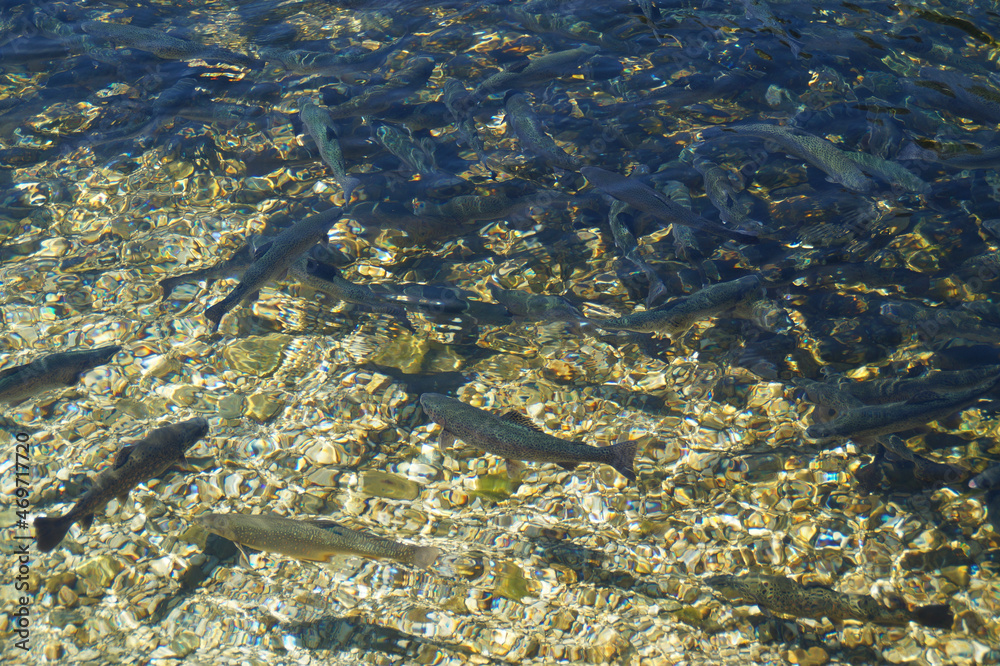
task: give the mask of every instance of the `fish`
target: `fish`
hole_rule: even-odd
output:
[[[927,194],[932,190],[930,185],[897,162],[867,153],[854,151],[844,151],[844,155],[856,163],[863,172],[873,175],[904,191],[914,193]]]
[[[488,170],[493,171],[487,163],[485,155],[486,151],[484,143],[478,132],[477,126],[472,112],[476,107],[476,101],[474,97],[458,79],[452,78],[446,81],[442,89],[442,99],[454,122],[459,136],[462,140],[475,154],[479,162]]]
[[[631,482],[636,480],[633,463],[637,445],[633,439],[606,447],[593,447],[582,443],[559,439],[543,432],[528,418],[513,410],[499,416],[438,393],[423,393],[419,400],[422,409],[431,419],[442,427],[440,445],[444,450],[455,438],[505,459],[508,475],[516,479],[523,467],[520,461],[553,462],[568,470],[575,469],[581,462],[607,463]]]
[[[832,621],[853,620],[891,626],[904,626],[911,621],[932,628],[951,629],[954,621],[953,613],[947,604],[934,604],[912,608],[888,608],[870,595],[849,594],[837,592],[827,587],[816,585],[805,586],[789,578],[778,576],[754,575],[737,576],[731,575],[717,575],[706,578],[705,583],[718,591],[728,600],[757,605],[772,612],[800,618],[828,618]]]
[[[308,217],[281,232],[267,245],[258,250],[259,255],[245,271],[238,285],[223,299],[207,309],[205,315],[212,325],[212,333],[216,332],[223,316],[246,299],[256,299],[260,289],[271,280],[280,277],[301,255],[319,242],[325,239],[329,230],[341,217],[342,209],[336,205],[325,211]]]
[[[38,394],[51,389],[75,385],[85,373],[98,366],[108,363],[123,347],[117,345],[51,354],[22,365],[0,370],[0,402],[12,405],[16,405]]]
[[[608,220],[616,246],[622,251],[624,259],[638,268],[646,277],[649,283],[649,289],[645,303],[648,308],[665,296],[668,291],[660,276],[651,265],[642,258],[636,237],[626,219],[629,206],[624,202],[614,198],[609,209]]]
[[[848,393],[866,404],[879,404],[891,402],[904,401],[922,392],[929,391],[940,393],[946,393],[965,390],[986,382],[995,383],[1000,376],[1000,365],[989,365],[957,371],[935,371],[919,377],[896,377],[863,381],[841,380],[836,383],[837,389]]]
[[[373,559],[387,559],[424,568],[431,566],[441,554],[440,548],[405,544],[362,531],[351,529],[331,520],[297,520],[273,514],[210,513],[196,517],[196,522],[206,530],[240,545],[261,551],[272,552],[307,561],[328,562],[335,556],[341,554],[356,555]]]
[[[278,62],[288,73],[299,74],[317,74],[341,78],[350,77],[372,71],[381,66],[392,52],[402,47],[407,38],[399,38],[373,50],[359,49],[347,52],[335,53],[297,49],[265,48],[259,50],[260,57],[269,63]]]
[[[698,156],[691,165],[702,175],[706,195],[709,200],[718,211],[720,219],[727,223],[732,224],[740,228],[758,227],[763,226],[761,222],[751,219],[747,214],[747,207],[744,203],[737,200],[737,195],[742,188],[741,178],[738,173],[725,169],[705,158]]]
[[[119,45],[132,47],[146,51],[164,59],[183,59],[196,58],[211,59],[248,68],[260,66],[261,61],[256,58],[215,46],[206,45],[174,37],[163,32],[132,25],[109,23],[93,20],[82,21],[80,26],[88,35],[113,42]]]
[[[211,280],[228,277],[245,271],[254,261],[254,251],[251,243],[246,243],[235,252],[230,258],[217,262],[213,266],[162,279],[159,283],[162,293],[161,299],[166,300],[178,284],[200,280]]]
[[[550,205],[565,198],[561,193],[543,190],[519,196],[511,196],[502,193],[491,195],[459,195],[439,204],[425,204],[420,207],[420,216],[445,219],[463,223],[496,220],[524,215],[532,206]]]
[[[759,238],[753,234],[725,227],[702,217],[674,202],[637,179],[623,176],[617,173],[600,168],[587,166],[579,169],[589,182],[603,192],[637,209],[665,222],[690,227],[749,244],[759,243]]]
[[[364,91],[347,101],[327,109],[329,118],[333,120],[357,116],[371,115],[375,116],[391,107],[394,103],[402,100],[424,87],[430,78],[435,68],[435,61],[430,58],[414,58],[406,67],[394,73],[387,82],[367,87]]]
[[[568,300],[559,296],[539,294],[516,290],[505,290],[491,283],[490,291],[496,301],[504,306],[515,316],[532,321],[552,321],[581,322],[586,319],[581,312]]]
[[[913,477],[918,481],[924,484],[951,483],[963,482],[971,476],[970,471],[961,467],[936,462],[911,451],[904,440],[896,435],[889,435],[878,440],[886,451],[897,459],[905,460],[913,465]]]
[[[869,193],[877,189],[875,182],[864,174],[858,163],[851,158],[847,151],[843,151],[830,141],[801,130],[776,125],[761,123],[731,125],[723,128],[710,128],[702,132],[703,138],[721,135],[728,132],[743,136],[749,136],[765,140],[786,153],[803,160],[825,172],[830,180],[856,192]]]
[[[1000,488],[1000,465],[993,465],[969,480],[969,488],[992,489]]]
[[[478,102],[491,94],[501,93],[513,88],[524,89],[549,81],[555,78],[572,74],[601,49],[595,45],[584,45],[576,48],[545,54],[513,68],[497,72],[480,83],[473,93]]]
[[[578,171],[582,165],[580,159],[566,152],[544,130],[525,95],[511,90],[504,97],[505,120],[520,141],[522,146],[535,155],[547,166],[556,167],[570,171]]]
[[[808,439],[825,439],[830,437],[861,438],[893,433],[921,426],[967,408],[977,402],[981,396],[1000,382],[999,378],[964,390],[947,393],[924,391],[906,400],[878,405],[868,405],[851,409],[844,414],[826,423],[811,425],[806,432]]]
[[[300,104],[300,117],[307,131],[316,144],[323,162],[330,168],[338,185],[343,189],[345,202],[349,202],[354,189],[361,184],[360,178],[349,176],[341,147],[337,137],[332,117],[327,109],[316,104],[310,99],[306,98]]]
[[[338,269],[330,265],[301,258],[289,268],[289,275],[301,283],[317,291],[328,295],[338,300],[357,305],[371,312],[390,315],[405,328],[412,332],[416,331],[407,318],[405,309],[395,304],[385,302],[382,297],[366,286],[353,283],[344,278]]]
[[[190,420],[158,428],[150,432],[145,438],[121,448],[117,453],[110,467],[102,471],[93,479],[91,487],[69,512],[59,517],[39,516],[34,521],[37,548],[42,552],[48,552],[58,546],[74,523],[80,522],[84,529],[90,529],[96,513],[102,510],[111,499],[116,498],[121,502],[126,501],[130,492],[139,484],[162,474],[175,463],[185,461],[184,453],[209,432],[209,423],[205,418],[199,417]]]
[[[733,309],[740,305],[762,298],[764,292],[760,278],[755,274],[734,280],[715,284],[704,288],[693,294],[673,300],[660,307],[614,318],[600,320],[587,319],[591,323],[607,331],[630,331],[640,333],[657,333],[673,338],[678,337],[686,332],[697,322]]]

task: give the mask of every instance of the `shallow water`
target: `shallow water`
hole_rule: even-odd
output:
[[[343,3],[230,1],[196,3],[0,3],[0,362],[5,369],[57,351],[120,344],[124,350],[77,382],[5,409],[3,518],[16,523],[15,437],[29,439],[30,515],[65,513],[119,448],[161,425],[203,415],[212,425],[183,468],[141,485],[84,530],[77,524],[55,552],[32,553],[24,592],[9,579],[0,589],[9,606],[28,593],[30,650],[18,648],[15,617],[0,618],[4,660],[14,663],[616,663],[1000,663],[1000,501],[960,483],[930,487],[902,471],[865,494],[854,475],[875,453],[863,440],[812,441],[804,436],[820,410],[794,382],[801,379],[894,377],[999,363],[996,158],[998,13],[994,2],[770,3],[775,18],[728,3],[655,2],[649,17],[634,3]],[[391,316],[366,312],[285,277],[224,317],[216,336],[203,313],[235,287],[239,275],[179,283],[164,300],[160,280],[211,266],[248,242],[346,200],[298,115],[305,97],[332,108],[388,80],[418,57],[433,58],[435,73],[402,102],[335,122],[349,174],[362,180],[350,204],[396,206],[379,224],[346,214],[328,233],[345,278],[409,302],[412,332]],[[440,98],[451,78],[471,92],[498,69],[582,45],[598,47],[585,64],[522,86],[551,140],[581,164],[629,174],[642,164],[654,185],[714,223],[724,223],[695,164],[703,158],[721,167],[760,244],[749,245],[630,214],[644,268],[623,257],[608,222],[609,202],[578,173],[546,164],[545,152],[509,128],[501,90],[478,101],[472,118],[483,160]],[[417,400],[426,391],[447,394],[484,409],[522,412],[548,434],[597,446],[638,439],[634,484],[607,466],[531,464],[521,480],[508,479],[503,460],[461,443],[445,452]],[[237,549],[192,522],[209,510],[319,517],[445,552],[429,570],[345,556],[323,565]],[[854,593],[891,589],[911,605],[949,603],[957,619],[951,630],[769,617],[756,607],[729,604],[701,580],[710,574],[784,575]],[[671,299],[753,273],[760,274],[769,304],[759,317],[709,316],[675,339],[606,331],[591,322],[527,321],[496,307],[490,285],[567,298],[591,321],[640,311],[656,279]],[[996,407],[985,401],[902,436],[913,451],[978,472],[1000,459]],[[748,122],[792,126],[907,169],[910,175],[878,176],[870,192],[851,191],[815,164],[745,133]],[[202,52],[176,59],[154,44],[86,41],[85,20],[138,25],[266,61],[249,67]],[[371,50],[401,39],[382,67],[335,75],[283,68],[274,52]],[[494,220],[453,217],[429,229],[414,218],[465,193],[527,198]],[[376,116],[412,139],[404,158],[379,144]],[[11,572],[16,563],[17,526],[3,543]]]

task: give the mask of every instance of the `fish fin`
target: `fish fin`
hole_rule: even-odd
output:
[[[609,458],[607,462],[617,471],[628,480],[633,481],[637,478],[633,468],[634,458],[637,448],[637,440],[628,440],[609,447]]]
[[[512,410],[502,414],[499,418],[510,423],[534,430],[538,432],[543,432],[539,426],[538,426],[526,416],[518,412]]]
[[[571,471],[575,469],[580,465],[578,463],[563,462],[556,464],[564,469]]]
[[[79,522],[80,522],[82,529],[87,530],[91,527],[94,521],[94,514],[91,513],[81,518]]]
[[[341,524],[335,521],[324,519],[318,519],[312,520],[303,521],[320,529],[326,530],[340,534],[350,530]]]
[[[263,257],[271,247],[273,245],[273,241],[269,241],[254,249],[253,258],[255,261]]]
[[[246,298],[246,303],[252,303],[258,300],[260,296],[260,292],[261,291],[257,290],[250,293]]]
[[[230,542],[234,544],[239,551],[243,560],[249,568],[253,568],[251,563],[247,554],[243,548],[242,545],[236,542]]]
[[[74,521],[66,519],[66,516],[58,517],[54,517],[41,516],[35,518],[34,522],[36,546],[40,552],[48,552],[53,550],[64,538]]]
[[[115,496],[119,503],[119,504],[123,504],[127,502],[130,494],[130,490],[125,490],[125,491]]]
[[[510,459],[505,459],[507,475],[511,479],[519,480],[522,474],[525,470],[525,466],[521,461]]]
[[[446,430],[442,430],[439,437],[438,445],[442,453],[447,453],[448,449],[452,447],[456,441],[456,437],[451,433]]]
[[[940,399],[941,395],[933,391],[925,390],[926,391],[921,391],[909,398],[906,402],[908,404],[920,404]]]
[[[426,568],[433,564],[442,553],[441,549],[434,547],[415,547],[411,561],[414,566]]]
[[[112,468],[117,469],[123,466],[129,458],[135,447],[133,446],[124,446],[116,454],[114,459]]]
[[[25,366],[17,366],[4,369],[0,371],[0,379],[3,379],[11,375],[24,368]]]
[[[935,604],[918,607],[914,609],[913,613],[915,621],[925,626],[934,628],[947,629],[951,629],[954,621],[953,613],[949,605],[945,604]]]

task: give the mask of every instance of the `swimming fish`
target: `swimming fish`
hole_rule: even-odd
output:
[[[162,292],[162,299],[166,300],[178,284],[200,280],[209,280],[227,277],[243,272],[253,263],[254,257],[253,249],[251,243],[246,243],[229,258],[218,262],[212,266],[171,277],[165,278],[159,282]]]
[[[441,443],[442,450],[456,439],[504,458],[506,462],[508,475],[515,479],[523,467],[520,461],[553,462],[570,471],[583,462],[607,463],[632,482],[637,478],[632,465],[637,446],[635,441],[627,441],[606,447],[594,447],[581,443],[559,439],[543,432],[529,419],[518,412],[510,411],[500,416],[437,393],[423,393],[420,398],[421,407],[432,420],[442,426]]]
[[[831,181],[838,183],[854,191],[865,193],[875,191],[876,183],[863,173],[857,162],[851,159],[848,153],[826,139],[816,136],[804,131],[783,126],[762,123],[734,124],[723,128],[713,127],[701,133],[703,137],[718,136],[726,132],[731,132],[738,135],[755,137],[770,142],[785,152],[809,163],[825,172]]]
[[[338,269],[330,265],[307,260],[302,258],[290,267],[289,275],[308,287],[342,301],[357,305],[371,312],[390,315],[409,331],[414,332],[414,328],[407,318],[405,309],[398,305],[385,302],[382,297],[366,286],[353,283],[343,277]]]
[[[920,426],[945,417],[957,411],[963,410],[977,402],[983,394],[995,386],[1000,380],[1000,375],[993,380],[964,390],[947,393],[924,391],[906,400],[879,405],[868,405],[851,409],[844,414],[827,423],[811,425],[805,433],[809,439],[822,439],[830,437],[870,437],[897,432]]]
[[[605,193],[637,209],[665,222],[690,227],[749,244],[759,243],[759,238],[755,235],[726,227],[711,221],[674,202],[637,179],[623,176],[617,173],[600,168],[587,166],[579,169],[589,182]]]
[[[582,165],[580,159],[568,153],[561,147],[544,130],[538,118],[532,109],[527,97],[521,93],[509,91],[504,99],[505,118],[508,125],[520,141],[522,146],[535,155],[547,166],[560,168],[571,171],[578,171]]]
[[[353,190],[362,182],[356,177],[348,175],[342,150],[336,135],[333,119],[327,109],[316,104],[311,99],[305,98],[300,105],[300,117],[307,131],[316,144],[322,159],[331,170],[337,183],[343,188],[345,202],[350,202]]]
[[[35,360],[27,364],[0,370],[0,402],[15,405],[49,389],[72,386],[77,383],[84,374],[95,367],[108,363],[123,347],[114,345],[93,349],[56,353]]]
[[[966,390],[985,382],[995,382],[1000,375],[1000,366],[990,365],[955,371],[935,371],[919,377],[895,377],[862,381],[843,379],[836,383],[836,388],[846,392],[863,402],[869,404],[877,404],[907,400],[922,392],[929,391],[943,394],[956,391]]]
[[[342,208],[334,206],[327,210],[304,219],[278,234],[268,246],[263,247],[258,251],[263,253],[246,269],[238,285],[223,299],[207,309],[205,315],[212,324],[212,332],[217,331],[223,316],[245,299],[256,299],[260,289],[271,280],[279,277],[305,252],[319,242],[325,239],[330,228],[340,219]]]
[[[757,605],[775,613],[802,618],[819,618],[826,617],[835,622],[847,619],[893,626],[902,626],[912,621],[931,628],[950,629],[953,623],[953,613],[947,604],[936,604],[912,608],[887,608],[872,596],[840,593],[823,586],[805,586],[789,578],[777,576],[753,575],[740,576],[718,575],[707,578],[705,582],[731,601]]]
[[[296,520],[273,514],[254,515],[233,513],[210,513],[196,518],[197,522],[208,531],[243,546],[262,551],[273,552],[307,561],[328,562],[335,555],[346,554],[375,559],[388,559],[425,568],[433,564],[442,552],[439,548],[405,544],[361,531],[351,529],[331,520]]]
[[[347,101],[327,109],[330,119],[336,119],[367,115],[377,115],[386,110],[394,103],[404,99],[423,87],[429,80],[435,68],[435,64],[432,58],[415,58],[404,68],[394,73],[387,82],[367,87],[364,91]]]
[[[589,319],[589,322],[605,330],[614,331],[629,331],[643,333],[657,333],[674,338],[683,334],[697,322],[733,309],[740,305],[762,298],[764,292],[758,275],[750,275],[734,280],[715,284],[704,288],[693,294],[676,299],[654,309],[638,312],[620,317],[601,320]]]
[[[174,37],[163,32],[128,24],[109,23],[87,19],[79,25],[88,34],[94,37],[105,39],[120,45],[129,46],[149,52],[163,59],[185,59],[197,57],[207,59],[212,59],[249,68],[255,67],[261,63],[258,59],[215,46],[206,45]]]
[[[515,316],[531,321],[551,321],[582,322],[585,318],[581,312],[569,301],[563,297],[533,293],[517,290],[506,290],[491,284],[490,291],[496,301],[504,306]]]
[[[978,488],[991,489],[1000,488],[1000,465],[993,465],[971,479],[969,482],[969,488]]]
[[[101,511],[112,498],[118,498],[119,502],[124,502],[132,489],[139,484],[162,474],[174,463],[183,461],[185,452],[210,431],[207,419],[199,417],[187,421],[158,428],[152,431],[143,439],[121,448],[116,455],[111,466],[94,477],[91,487],[69,512],[59,517],[37,517],[34,522],[37,548],[42,552],[50,552],[61,542],[72,525],[79,521],[84,529],[89,529],[97,512]]]
[[[585,45],[577,48],[546,54],[528,61],[526,65],[518,65],[513,68],[495,73],[480,83],[473,94],[480,100],[492,94],[503,92],[513,88],[524,89],[556,78],[574,73],[578,68],[599,51],[599,46]]]

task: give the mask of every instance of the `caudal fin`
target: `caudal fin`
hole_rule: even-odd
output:
[[[630,481],[636,481],[636,476],[633,467],[633,462],[637,447],[637,443],[634,439],[610,446],[608,464]]]
[[[48,552],[54,549],[63,539],[72,525],[75,521],[64,516],[52,518],[50,517],[36,517],[34,523],[36,538],[36,546],[40,552]]]
[[[417,547],[414,551],[412,559],[412,564],[419,567],[426,568],[433,564],[440,555],[442,551],[436,547]]]
[[[913,610],[914,618],[915,621],[927,627],[943,629],[951,629],[954,621],[954,617],[950,606],[946,604],[934,604],[920,607]]]

